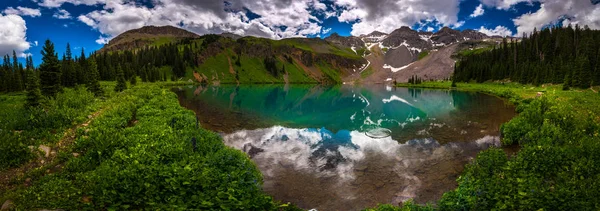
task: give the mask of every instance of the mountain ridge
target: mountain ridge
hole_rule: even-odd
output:
[[[141,28],[128,31],[114,38],[99,53],[115,51],[137,51],[149,46],[157,47],[168,44],[173,44],[185,48],[197,49],[193,56],[194,66],[201,68],[211,67],[212,71],[220,72],[221,76],[205,72],[203,77],[193,77],[202,80],[225,82],[222,74],[234,74],[229,80],[244,81],[237,78],[238,72],[246,70],[245,65],[240,66],[240,71],[231,63],[240,63],[240,57],[257,64],[262,63],[270,63],[281,66],[284,70],[278,72],[285,74],[290,71],[284,67],[288,65],[308,81],[312,80],[321,83],[337,82],[352,83],[370,82],[377,83],[408,80],[408,75],[428,72],[436,77],[420,76],[422,78],[430,80],[447,79],[453,71],[453,64],[450,57],[457,48],[444,51],[444,55],[437,55],[433,62],[443,61],[443,64],[437,64],[419,63],[420,68],[407,68],[412,64],[431,53],[439,54],[437,51],[462,42],[490,39],[494,38],[477,31],[469,29],[461,31],[445,27],[436,32],[417,31],[405,26],[399,28],[388,34],[377,31],[361,36],[344,36],[334,33],[325,38],[289,38],[278,40],[248,36],[245,37],[231,33],[224,33],[217,35],[207,35],[201,36],[183,29],[171,26],[146,26]],[[220,67],[231,70],[230,73],[224,73],[212,67],[217,64],[203,65],[207,63],[217,62]],[[290,82],[289,78],[283,78],[275,79],[266,76],[271,81],[280,81]],[[276,78],[280,77],[278,73],[271,71]],[[406,68],[410,70],[410,74],[405,71],[398,72]],[[443,69],[439,70],[430,70],[434,67]],[[253,65],[262,71],[263,67]],[[213,60],[218,57],[217,61]]]

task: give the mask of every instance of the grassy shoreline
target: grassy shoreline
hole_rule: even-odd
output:
[[[46,144],[57,150],[54,160],[45,158],[47,163],[12,177],[10,189],[0,190],[0,203],[10,199],[18,209],[140,209],[151,208],[174,209],[239,209],[281,210],[296,209],[293,205],[277,203],[263,193],[260,188],[262,177],[255,165],[244,153],[225,146],[216,134],[196,127],[195,114],[179,105],[176,95],[167,89],[173,86],[194,85],[188,82],[166,83],[142,83],[121,93],[112,92],[113,82],[101,82],[106,93],[105,97],[90,100],[85,89],[67,90],[63,98],[80,109],[75,111],[59,106],[46,111],[64,115],[72,113],[59,128],[46,128],[47,132],[57,129],[51,137],[32,142],[36,144]],[[502,128],[505,144],[520,144],[523,148],[515,157],[507,157],[501,150],[491,149],[481,152],[473,162],[467,166],[458,181],[460,186],[455,190],[445,193],[442,199],[435,207],[440,210],[515,209],[587,208],[600,207],[600,121],[600,95],[592,90],[579,90],[563,91],[561,86],[552,85],[537,87],[512,83],[460,84],[453,89],[450,82],[427,82],[419,85],[398,84],[397,87],[448,89],[486,93],[504,98],[519,105],[520,114]],[[430,210],[432,206],[423,207],[409,202],[403,206],[381,205],[374,210]],[[18,104],[24,101],[23,94],[1,95],[4,105],[12,105],[15,111],[22,109]],[[17,132],[10,124],[0,124],[17,141],[32,138],[30,131]],[[41,117],[32,116],[15,125],[24,125]],[[198,139],[196,152],[189,140],[193,137]],[[40,162],[33,153],[24,160]]]
[[[520,114],[501,127],[503,145],[519,144],[522,148],[516,155],[508,156],[500,149],[493,148],[480,152],[474,160],[465,169],[457,181],[459,185],[457,189],[445,193],[442,198],[434,207],[430,205],[423,207],[409,202],[399,207],[392,205],[381,205],[371,210],[535,210],[600,210],[600,114],[600,95],[596,92],[598,88],[564,91],[560,85],[546,85],[539,87],[514,83],[486,83],[480,84],[458,83],[456,87],[451,87],[451,82],[426,82],[422,84],[398,84],[397,87],[418,88],[449,89],[461,91],[472,91],[486,93],[504,98],[518,104],[517,110]]]
[[[53,154],[47,157],[33,153],[28,162],[20,164],[27,166],[29,162],[42,164],[11,175],[9,186],[0,191],[0,204],[10,199],[14,208],[22,210],[41,209],[90,210],[113,209],[158,209],[177,210],[196,209],[207,210],[240,209],[258,210],[295,209],[290,205],[277,203],[261,191],[262,177],[255,165],[244,153],[224,145],[219,136],[198,126],[194,113],[180,106],[175,93],[169,91],[167,87],[183,84],[159,84],[141,83],[120,93],[109,91],[115,82],[102,82],[108,94],[83,107],[94,107],[78,115],[87,117],[85,121],[73,121],[65,126],[66,130],[58,130],[57,134],[72,132],[68,136],[39,142],[51,146]],[[14,166],[3,172],[8,172],[21,168]],[[68,95],[72,101],[78,101],[77,96]],[[56,108],[59,113],[68,111]],[[19,98],[15,104],[25,100]],[[82,94],[88,91],[78,90]],[[71,88],[64,91],[71,92]]]

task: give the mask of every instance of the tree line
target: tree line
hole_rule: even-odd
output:
[[[493,50],[464,57],[455,65],[454,82],[467,82],[471,81],[482,82],[493,80],[503,80],[507,79],[524,84],[540,85],[545,83],[564,84],[565,90],[570,87],[587,88],[596,85],[600,85],[600,31],[591,29],[586,26],[582,28],[578,26],[573,27],[570,25],[566,27],[555,26],[546,28],[540,31],[534,30],[528,37],[525,33],[521,41],[511,40],[510,42],[505,38],[502,43],[496,46]]]
[[[53,98],[57,93],[61,92],[63,87],[74,87],[78,85],[84,85],[97,96],[103,96],[103,90],[99,83],[99,75],[97,65],[94,58],[87,59],[83,50],[80,57],[73,57],[69,43],[61,61],[59,59],[53,43],[48,39],[45,43],[41,52],[42,58],[42,63],[36,68],[33,64],[33,60],[31,56],[26,56],[26,65],[25,67],[19,62],[15,52],[13,51],[12,62],[8,55],[4,57],[2,68],[0,68],[0,92],[12,92],[27,91],[27,101],[26,106],[31,107],[39,106],[44,97]]]
[[[217,39],[210,39],[211,35],[206,35],[202,43],[185,40],[175,43],[158,46],[148,46],[140,49],[111,52],[93,53],[87,58],[83,48],[79,56],[74,56],[68,43],[61,60],[55,50],[55,45],[47,39],[41,52],[42,62],[38,67],[34,67],[32,56],[27,56],[25,67],[19,61],[15,51],[13,51],[12,59],[9,55],[4,56],[3,62],[0,68],[0,92],[15,92],[28,91],[28,105],[37,106],[43,97],[53,97],[65,87],[85,86],[97,96],[103,96],[103,91],[98,81],[118,81],[114,91],[122,91],[127,88],[126,81],[129,81],[131,85],[136,85],[138,76],[144,82],[168,81],[169,77],[173,81],[185,76],[187,66],[198,66],[198,56],[200,52]],[[158,67],[170,66],[170,69],[162,70]]]

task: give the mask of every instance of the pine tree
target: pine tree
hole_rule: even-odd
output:
[[[133,75],[135,76],[131,76],[131,77],[129,81],[130,81],[130,85],[133,86],[135,86],[137,83],[137,76]]]
[[[89,69],[84,49],[82,47],[80,58],[79,56],[78,64],[79,68],[75,69],[76,76],[76,80],[78,84],[87,84],[87,78],[89,73]]]
[[[60,66],[59,61],[54,48],[54,44],[50,40],[46,40],[41,53],[43,57],[42,62],[39,68],[40,70],[40,78],[41,90],[44,95],[50,97],[55,97],[57,93],[62,90],[61,83]]]
[[[26,85],[27,95],[26,102],[25,106],[30,108],[39,106],[42,99],[42,95],[40,89],[39,81],[35,73],[32,68],[28,68],[26,72],[27,77],[27,81]]]
[[[89,66],[87,89],[90,91],[97,97],[101,96],[105,93],[104,92],[100,85],[99,80],[99,73],[97,67],[96,61],[93,59],[89,59],[88,62],[88,68]]]
[[[570,77],[570,76],[569,72],[565,77],[563,85],[563,88],[561,89],[565,90],[569,90],[571,86],[572,81]]]
[[[13,91],[20,91],[24,90],[23,75],[23,71],[21,67],[19,65],[18,59],[16,55],[16,53],[13,49],[13,56],[12,71],[14,87],[13,86]]]
[[[121,92],[128,88],[127,87],[127,86],[123,71],[120,65],[117,65],[116,72],[116,76],[117,84],[115,87],[115,92]]]

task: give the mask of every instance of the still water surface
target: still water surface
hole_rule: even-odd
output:
[[[499,144],[499,127],[515,115],[514,108],[498,98],[483,94],[442,90],[430,90],[386,87],[382,86],[362,87],[354,86],[274,85],[224,85],[212,87],[188,87],[175,89],[183,106],[196,112],[204,128],[222,133],[226,145],[242,150],[250,155],[264,175],[264,190],[278,200],[293,203],[304,209],[333,210],[357,210],[383,203],[397,204],[412,198],[418,203],[435,202],[443,193],[456,187],[456,180],[466,164],[480,151]],[[375,131],[390,131],[390,136],[383,138]]]

